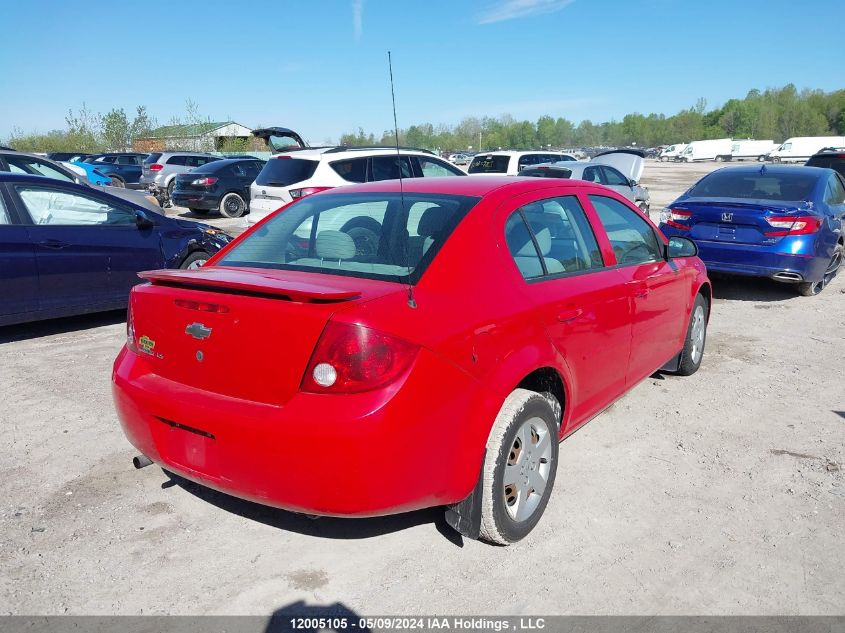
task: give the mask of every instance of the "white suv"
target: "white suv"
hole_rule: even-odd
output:
[[[357,147],[309,148],[281,153],[270,158],[251,186],[250,213],[246,216],[249,224],[254,224],[282,206],[296,199],[331,188],[358,183],[384,180],[397,179],[400,175],[404,178],[453,176],[465,176],[465,172],[423,150],[401,147],[397,155],[396,147]]]
[[[470,175],[504,176],[502,175],[517,176],[524,168],[540,164],[576,160],[573,156],[561,152],[543,151],[497,151],[493,152],[479,153],[473,157],[467,172]]]

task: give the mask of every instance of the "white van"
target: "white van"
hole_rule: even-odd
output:
[[[669,146],[663,149],[658,156],[658,160],[662,162],[678,160],[677,159],[680,153],[687,147],[687,143],[678,143]]]
[[[743,140],[733,140],[730,160],[744,160],[748,159],[760,161],[764,161],[769,153],[779,146],[772,140],[765,140],[743,139]]]
[[[724,160],[731,156],[732,140],[728,138],[719,139],[696,141],[689,144],[679,156],[679,160],[685,162],[689,162],[711,160]]]
[[[804,162],[820,150],[826,147],[838,147],[845,146],[845,137],[841,136],[829,136],[825,137],[793,137],[788,139],[778,147],[768,154],[768,158],[775,162]]]

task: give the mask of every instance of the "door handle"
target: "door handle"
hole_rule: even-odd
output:
[[[567,323],[575,320],[583,314],[583,310],[580,308],[576,308],[578,309],[567,310],[557,315],[557,320],[562,323]]]
[[[56,250],[64,248],[71,245],[67,242],[53,239],[46,240],[38,241],[38,245],[47,248]]]

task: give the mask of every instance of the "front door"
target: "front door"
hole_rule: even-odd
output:
[[[36,258],[32,242],[27,227],[17,222],[10,205],[5,202],[0,184],[0,323],[14,315],[38,311],[38,292]]]
[[[628,371],[628,386],[641,380],[661,367],[681,350],[686,325],[686,306],[689,294],[684,290],[688,282],[674,262],[665,260],[663,242],[657,235],[654,228],[638,213],[616,199],[600,195],[589,195],[589,200],[606,232],[617,259],[617,271],[621,274],[628,289],[633,311],[632,345]]]

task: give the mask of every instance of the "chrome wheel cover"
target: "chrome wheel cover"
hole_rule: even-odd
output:
[[[540,418],[534,417],[523,423],[514,438],[504,470],[502,491],[505,508],[513,521],[522,522],[530,519],[540,505],[551,471],[552,439],[545,423]]]

